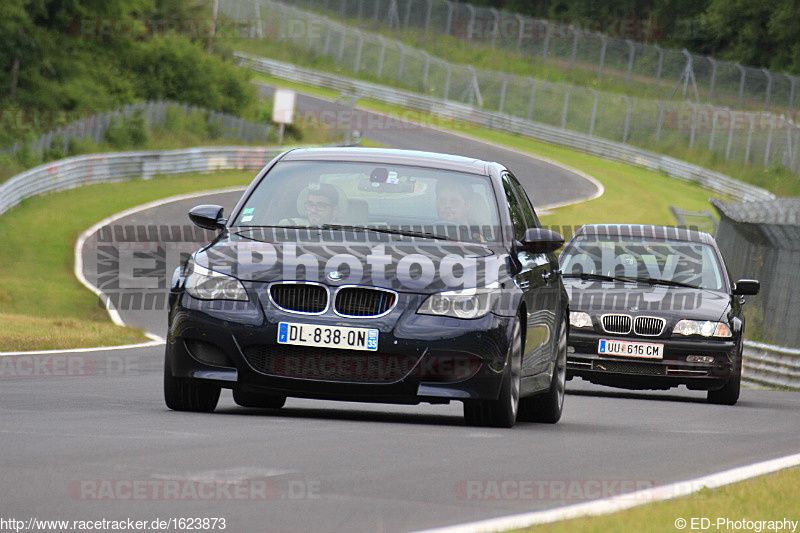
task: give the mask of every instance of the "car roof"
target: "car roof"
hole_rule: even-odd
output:
[[[484,161],[479,159],[453,155],[422,151],[378,148],[350,147],[327,147],[325,148],[306,148],[291,150],[282,157],[281,161],[346,161],[385,164],[410,165],[436,169],[456,171],[487,176],[491,176],[490,168],[496,169],[498,174],[506,168],[497,163]]]
[[[580,236],[593,235],[648,238],[664,239],[708,244],[716,246],[716,242],[710,234],[703,232],[680,227],[663,226],[636,224],[587,224],[577,229],[572,239]]]

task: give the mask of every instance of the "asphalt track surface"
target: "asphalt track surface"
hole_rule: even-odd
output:
[[[227,532],[390,532],[414,530],[554,507],[687,479],[797,452],[800,439],[800,394],[746,389],[736,407],[706,405],[703,393],[684,390],[634,393],[593,386],[576,379],[569,383],[563,420],[555,425],[521,423],[511,430],[464,427],[460,404],[401,406],[289,399],[281,410],[246,409],[236,406],[226,390],[214,414],[178,413],[165,408],[161,389],[163,346],[131,350],[0,357],[0,517],[18,519],[87,520],[224,518]],[[236,202],[237,193],[170,204],[115,222],[124,225],[185,223],[186,209],[198,203],[219,203],[229,208]],[[533,173],[525,185],[540,204],[568,199],[556,184],[570,177],[546,178],[540,183]],[[165,309],[121,313],[125,321],[163,336]],[[504,161],[507,154],[482,146],[479,157]],[[529,162],[519,155],[519,168],[511,168],[524,181]],[[443,136],[436,132],[421,148],[448,151],[430,140]],[[90,240],[83,254],[88,259],[99,254]],[[467,150],[464,139],[444,139],[453,146]]]

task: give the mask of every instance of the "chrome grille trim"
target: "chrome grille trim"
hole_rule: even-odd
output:
[[[333,300],[334,312],[340,316],[350,318],[374,318],[381,317],[391,312],[397,304],[399,298],[398,293],[392,290],[374,287],[352,285],[337,287]]]
[[[601,316],[601,326],[606,333],[621,334],[628,334],[631,330],[632,320],[630,315],[616,314],[607,314]]]
[[[327,311],[330,299],[329,289],[323,284],[312,282],[281,282],[270,285],[267,292],[271,303],[281,310],[292,313],[308,315],[320,315]]]
[[[647,316],[637,316],[634,322],[634,333],[643,336],[659,336],[663,332],[666,322],[663,318]]]

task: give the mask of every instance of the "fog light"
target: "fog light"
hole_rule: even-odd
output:
[[[714,363],[714,356],[710,356],[690,355],[686,357],[686,362],[703,363]]]

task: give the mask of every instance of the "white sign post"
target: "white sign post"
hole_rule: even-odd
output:
[[[296,92],[284,89],[275,89],[272,119],[273,122],[279,124],[279,135],[278,144],[281,145],[283,141],[284,132],[286,124],[292,124],[294,120]]]

